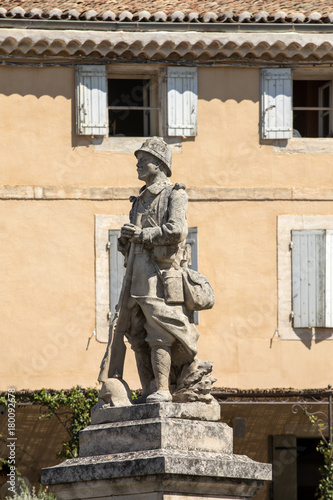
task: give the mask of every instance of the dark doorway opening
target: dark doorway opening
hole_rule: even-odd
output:
[[[314,500],[316,491],[320,478],[319,468],[324,464],[323,455],[316,450],[316,449],[320,440],[311,438],[297,438],[297,500]]]

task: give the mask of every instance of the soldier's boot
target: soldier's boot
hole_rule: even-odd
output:
[[[145,403],[148,395],[152,393],[155,389],[154,382],[154,374],[153,369],[151,363],[151,357],[150,350],[147,345],[147,349],[142,349],[135,352],[136,362],[139,376],[142,388],[142,395],[138,398],[132,401],[137,404]]]
[[[169,380],[171,365],[171,347],[153,347],[151,353],[151,361],[155,377],[155,380],[157,388],[156,392],[153,393],[147,397],[147,403],[162,402],[168,402],[172,400],[172,397],[169,388]]]

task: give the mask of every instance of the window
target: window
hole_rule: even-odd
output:
[[[291,68],[268,68],[261,71],[261,134],[264,139],[316,138],[322,138],[333,137],[333,109],[332,86],[333,72],[325,70],[291,70]]]
[[[308,137],[332,137],[332,82],[320,80],[293,80],[293,136]]]
[[[109,136],[121,136],[144,137],[158,134],[158,125],[161,108],[159,105],[158,87],[155,79],[142,76],[128,77],[124,79],[123,75],[117,78],[113,77],[108,79],[108,84]]]
[[[197,67],[162,67],[146,68],[141,65],[77,65],[76,73],[77,134],[112,137],[143,137],[155,135],[172,137],[176,136],[180,137],[193,136],[197,135]]]
[[[287,215],[278,217],[278,332],[280,338],[290,340],[315,338],[320,339],[333,339],[333,216],[299,216]]]

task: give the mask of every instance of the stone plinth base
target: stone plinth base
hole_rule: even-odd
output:
[[[189,496],[196,500],[206,499],[212,497],[216,500],[226,499],[243,500],[252,499],[263,482],[256,480],[241,480],[222,478],[212,478],[192,476],[177,476],[165,474],[159,475],[153,475],[146,477],[121,478],[110,480],[97,480],[53,485],[48,489],[55,495],[57,500],[70,500],[74,499],[91,500],[95,499],[106,500],[176,500],[180,499],[189,500]]]
[[[42,484],[48,484],[58,500],[87,499],[150,500],[176,500],[184,498],[189,499],[230,498],[238,499],[253,498],[258,488],[263,485],[263,480],[271,480],[271,465],[255,462],[247,457],[233,454],[232,431],[227,425],[219,422],[219,407],[202,403],[181,404],[177,403],[161,403],[119,408],[102,408],[97,405],[92,413],[92,425],[80,432],[80,458],[68,460],[59,465],[42,471]]]
[[[135,494],[135,496],[131,495],[126,495],[116,496],[117,500],[218,500],[230,500],[231,497],[234,500],[244,500],[244,498],[238,497],[233,497],[227,496],[229,497],[196,496],[198,495],[192,496],[175,494],[161,493],[155,492],[157,493],[139,494]]]

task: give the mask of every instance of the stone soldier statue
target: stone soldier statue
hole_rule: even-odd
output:
[[[117,247],[125,256],[129,286],[127,294],[122,296],[120,305],[125,323],[121,337],[125,334],[135,353],[137,367],[142,387],[142,396],[139,402],[165,402],[173,400],[199,400],[194,394],[201,391],[208,402],[207,389],[216,380],[210,377],[211,363],[196,360],[196,344],[199,334],[193,322],[193,311],[189,310],[185,303],[184,271],[187,267],[188,253],[186,238],[188,232],[187,219],[187,210],[188,200],[184,185],[180,184],[173,185],[169,178],[171,174],[172,154],[168,145],[161,139],[154,137],[146,140],[136,152],[138,178],[145,183],[137,197],[131,197],[132,207],[130,214],[130,223],[125,224],[121,229]],[[194,390],[186,380],[191,378],[193,386],[193,371],[200,373],[195,382],[201,382],[201,388]],[[106,366],[111,360],[107,356],[103,359],[100,380],[106,382]],[[212,307],[214,298],[210,296],[208,307]],[[108,377],[118,376],[109,371]],[[110,343],[111,355],[112,349],[117,350]]]

